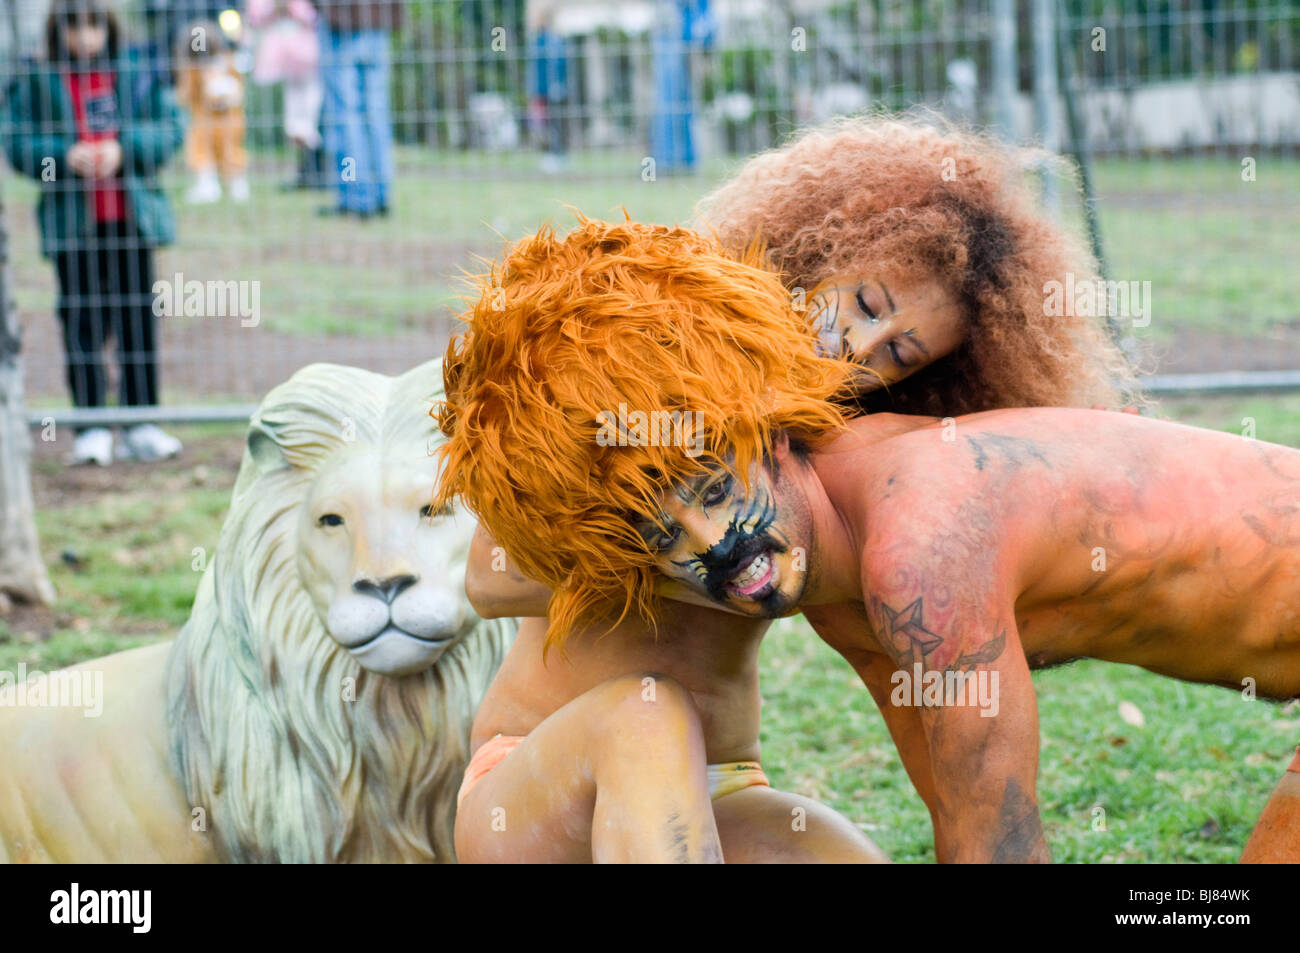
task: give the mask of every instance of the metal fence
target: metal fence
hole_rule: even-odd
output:
[[[69,307],[111,312],[124,292],[92,278],[95,262],[73,261],[60,312],[57,262],[43,259],[35,207],[44,184],[35,176],[6,176],[4,208],[33,418],[111,422],[127,419],[233,419],[304,363],[330,360],[395,373],[440,352],[453,329],[461,270],[550,219],[563,227],[567,203],[591,214],[686,222],[695,202],[750,153],[776,144],[799,126],[870,107],[930,109],[1079,157],[1092,192],[1083,198],[1058,185],[1044,196],[1070,227],[1085,230],[1092,214],[1110,276],[1153,282],[1151,324],[1122,329],[1129,346],[1160,374],[1150,389],[1162,393],[1300,389],[1300,325],[1292,298],[1300,219],[1300,9],[1286,0],[1138,0],[1134,2],[825,0],[549,0],[321,0],[313,15],[381,28],[376,32],[305,25],[314,10],[308,3],[143,0],[115,5],[139,70],[174,88],[190,109],[190,138],[161,169],[162,190],[176,217],[175,241],[156,252],[149,303],[160,314],[157,340],[107,362],[106,409],[72,411],[64,331]],[[9,108],[41,73],[47,1],[8,0],[0,41],[7,72],[6,132],[24,120]],[[374,158],[351,155],[343,107],[368,96],[391,112],[393,176],[387,190],[372,188]],[[119,409],[121,381],[157,357],[160,406]],[[111,321],[102,320],[104,348],[122,348]],[[199,169],[214,156],[222,161],[216,179]],[[328,214],[342,202],[359,214]]]

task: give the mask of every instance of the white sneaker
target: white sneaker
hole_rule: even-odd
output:
[[[181,441],[151,424],[142,424],[124,429],[117,455],[119,459],[133,459],[146,462],[166,459],[178,455],[182,449]]]
[[[186,199],[189,204],[210,204],[219,201],[222,194],[219,178],[215,171],[206,171],[198,174],[195,180],[187,192]]]
[[[109,466],[113,458],[113,433],[108,428],[94,427],[83,431],[75,437],[73,450],[66,460],[71,465],[94,464],[104,467]]]
[[[242,203],[247,202],[250,196],[250,188],[248,180],[245,176],[238,176],[229,182],[227,189],[228,193],[232,200],[238,203]]]

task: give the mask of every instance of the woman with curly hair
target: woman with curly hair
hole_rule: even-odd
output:
[[[758,242],[789,288],[803,290],[822,350],[851,356],[871,372],[860,377],[863,410],[949,416],[1015,406],[1117,406],[1139,400],[1133,371],[1098,318],[1049,314],[1046,285],[1072,274],[1077,285],[1095,277],[1096,264],[1078,243],[1042,213],[1023,182],[1025,160],[1043,161],[1042,153],[1011,149],[986,136],[937,127],[922,121],[870,117],[844,119],[803,132],[787,145],[751,158],[737,175],[699,203],[699,216],[733,252]]]

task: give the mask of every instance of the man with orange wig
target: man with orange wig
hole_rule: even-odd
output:
[[[717,244],[688,230],[585,221],[564,240],[545,231],[518,244],[488,278],[468,316],[470,333],[449,349],[446,378],[455,396],[442,407],[440,424],[460,438],[447,459],[442,497],[463,493],[490,531],[513,525],[513,510],[543,504],[553,513],[549,523],[497,536],[504,552],[481,534],[471,555],[466,588],[475,607],[486,613],[529,616],[474,720],[472,748],[456,822],[457,855],[463,862],[676,861],[876,862],[884,856],[853,824],[817,801],[771,788],[759,762],[758,648],[769,622],[685,604],[666,604],[651,627],[648,597],[636,613],[620,612],[628,599],[650,590],[652,560],[633,573],[602,559],[602,536],[620,550],[641,545],[625,515],[655,487],[654,474],[625,452],[628,446],[673,447],[661,459],[719,460],[709,419],[731,419],[759,446],[773,427],[810,438],[841,426],[841,410],[825,399],[843,387],[847,365],[815,356],[811,338],[791,316],[788,295],[771,272],[727,256]],[[684,355],[711,348],[712,354],[673,381],[657,379],[639,355],[667,348]],[[620,502],[593,507],[571,488],[594,477],[610,486],[633,486]],[[546,557],[551,532],[558,550],[577,554],[597,584],[569,589],[570,570]],[[563,643],[546,635],[548,600],[553,633],[568,632],[580,615],[595,619]],[[739,349],[713,349],[715,335],[734,326]],[[602,366],[611,352],[626,356],[617,368]],[[656,396],[665,386],[679,398],[665,405]],[[587,453],[599,455],[597,473],[585,470]],[[768,392],[767,380],[786,381],[784,393]],[[599,327],[598,346],[581,330]],[[500,590],[518,594],[503,603]]]
[[[749,264],[724,265],[713,242],[680,230],[586,222],[563,242],[545,235],[517,247],[491,279],[445,363],[447,401],[438,416],[448,440],[440,500],[460,493],[524,575],[552,588],[547,646],[561,648],[571,626],[634,611],[655,618],[665,597],[759,621],[802,610],[816,631],[851,663],[875,698],[934,822],[937,857],[951,861],[1031,861],[1049,858],[1035,799],[1039,735],[1030,669],[1087,656],[1138,665],[1189,681],[1239,685],[1249,678],[1261,696],[1281,699],[1300,695],[1300,450],[1135,416],[1068,409],[1001,410],[947,420],[879,414],[845,422],[840,402],[854,377],[850,365],[809,354],[787,298]],[[660,787],[647,805],[641,788],[582,788],[579,806],[601,831],[602,807],[644,810],[644,829],[674,843],[707,843],[710,830],[695,758],[701,735],[697,723],[679,730],[675,767],[688,772],[686,785]],[[1291,771],[1246,852],[1252,858],[1300,857],[1300,773]],[[599,763],[602,738],[638,737],[636,706],[616,705],[580,750]],[[547,767],[537,747],[493,793],[538,789]],[[640,422],[693,420],[692,440],[672,428],[654,440]],[[692,643],[700,653],[728,651],[726,632],[713,631]],[[562,774],[587,761],[561,744]],[[495,800],[475,802],[468,824],[479,826]],[[617,407],[617,441],[604,431]]]

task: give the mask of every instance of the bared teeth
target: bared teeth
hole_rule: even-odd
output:
[[[736,588],[743,588],[764,577],[770,568],[771,561],[768,553],[763,553],[751,561],[747,567],[730,581],[729,585]]]

